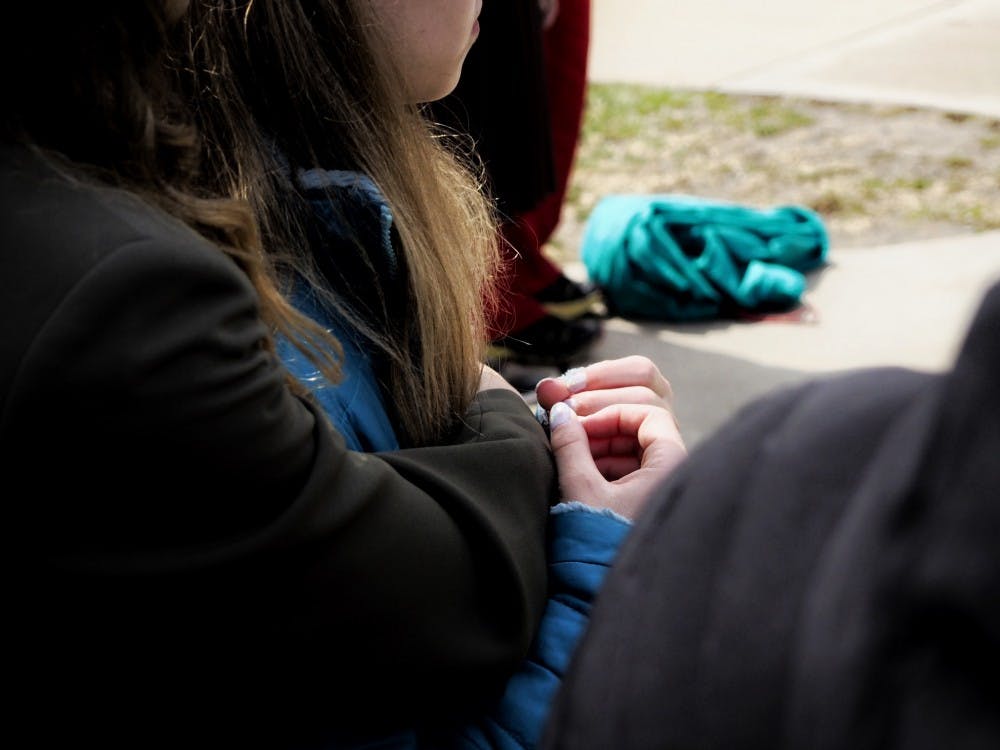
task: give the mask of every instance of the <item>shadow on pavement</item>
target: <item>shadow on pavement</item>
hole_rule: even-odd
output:
[[[593,361],[642,354],[654,361],[671,383],[674,393],[675,412],[689,451],[747,403],[775,389],[795,384],[818,374],[789,369],[759,365],[736,357],[683,346],[657,338],[657,331],[663,328],[662,324],[636,324],[637,331],[630,332],[609,328],[592,352]]]

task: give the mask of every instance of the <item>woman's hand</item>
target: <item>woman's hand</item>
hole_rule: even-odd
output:
[[[557,402],[564,401],[580,416],[592,414],[607,406],[626,403],[658,406],[668,411],[672,408],[673,394],[670,384],[653,362],[646,357],[637,355],[598,362],[585,367],[575,368],[556,378],[547,378],[540,381],[536,387],[536,397],[538,404],[547,411]]]
[[[636,355],[573,369],[556,378],[545,378],[536,385],[536,397],[539,407],[549,412],[549,423],[563,497],[598,507],[609,508],[627,517],[634,517],[658,485],[683,461],[687,454],[672,408],[673,393],[669,382],[649,358]]]
[[[625,403],[607,406],[589,415],[579,416],[563,402],[557,402],[550,411],[549,426],[562,495],[565,500],[576,500],[597,508],[607,508],[627,518],[635,518],[660,485],[688,455],[673,416],[669,410],[658,405]]]

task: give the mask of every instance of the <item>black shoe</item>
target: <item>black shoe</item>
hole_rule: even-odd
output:
[[[531,365],[550,365],[564,368],[586,352],[599,337],[603,328],[600,320],[587,317],[566,321],[554,315],[547,315],[534,323],[491,342],[487,354],[491,362],[509,361]]]
[[[600,289],[589,282],[576,282],[561,274],[554,282],[533,296],[537,301],[541,303],[548,313],[565,321],[575,320],[585,316],[596,317],[606,317],[606,309]]]

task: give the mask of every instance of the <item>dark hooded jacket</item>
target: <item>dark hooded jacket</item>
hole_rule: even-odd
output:
[[[753,403],[695,452],[638,520],[604,586],[551,717],[544,746],[549,750],[669,748],[810,748],[997,748],[1000,742],[1000,284],[986,295],[952,370],[939,374],[890,369],[859,371],[818,380]]]

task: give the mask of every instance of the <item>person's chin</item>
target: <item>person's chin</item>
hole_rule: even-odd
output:
[[[428,103],[442,99],[452,93],[458,84],[460,78],[461,68],[453,76],[446,80],[442,80],[439,85],[433,87],[429,86],[425,87],[419,96],[414,99],[419,103]]]

